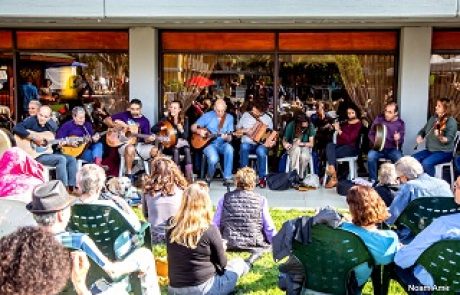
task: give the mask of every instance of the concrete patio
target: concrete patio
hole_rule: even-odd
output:
[[[346,203],[345,197],[337,194],[335,189],[325,189],[321,187],[320,189],[302,192],[292,189],[284,191],[274,191],[267,188],[264,189],[256,188],[256,192],[266,197],[271,208],[292,209],[314,209],[328,205],[340,209],[347,209],[348,207]],[[225,194],[227,190],[225,186],[223,186],[221,180],[214,180],[211,184],[210,193],[213,205],[217,205],[218,200]]]

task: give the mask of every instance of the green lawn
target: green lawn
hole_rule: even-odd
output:
[[[270,253],[266,253],[262,258],[255,263],[251,271],[240,279],[237,286],[236,294],[250,294],[254,295],[271,294],[284,294],[284,292],[277,288],[277,280],[278,272],[277,263],[274,262]],[[312,215],[313,211],[289,210],[270,209],[271,215],[275,223],[276,228],[280,229],[283,223],[287,220],[305,215]],[[392,281],[390,287],[389,294],[406,294],[402,288],[396,283]],[[166,251],[165,246],[161,245],[156,245],[153,250],[155,256],[166,256]],[[247,253],[228,253],[228,258],[237,257],[241,257],[246,258],[250,255]],[[373,294],[371,283],[367,283],[364,288],[363,294]],[[162,291],[166,292],[166,288],[162,288]]]

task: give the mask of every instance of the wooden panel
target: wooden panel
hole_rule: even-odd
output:
[[[435,31],[433,32],[432,41],[432,50],[460,50],[460,31]]]
[[[162,45],[164,50],[187,51],[208,51],[251,51],[255,52],[268,51],[273,51],[275,48],[275,33],[265,32],[164,32],[162,35]]]
[[[397,32],[381,32],[377,31],[371,32],[331,32],[288,32],[279,34],[279,45],[280,51],[312,51],[316,52],[321,51],[339,52],[346,51],[352,52],[367,51],[395,51],[397,48]]]
[[[19,49],[25,49],[74,50],[128,50],[129,45],[128,32],[91,31],[19,31],[17,34],[17,43]]]
[[[12,33],[11,31],[4,30],[0,30],[0,49],[11,49],[13,48]]]

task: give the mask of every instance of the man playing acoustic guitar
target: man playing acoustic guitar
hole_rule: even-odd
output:
[[[104,119],[104,122],[108,127],[126,131],[125,133],[129,132],[135,137],[139,137],[136,143],[132,143],[131,139],[121,144],[118,149],[120,155],[124,155],[126,171],[126,176],[132,181],[134,181],[133,170],[133,164],[136,154],[139,155],[142,160],[149,161],[158,154],[158,148],[152,144],[155,140],[155,135],[152,135],[150,129],[150,122],[146,117],[142,115],[142,102],[138,99],[131,99],[129,106],[129,110],[124,112],[118,113]]]
[[[40,107],[37,116],[32,116],[27,118],[13,128],[13,132],[21,138],[31,141],[38,146],[46,146],[48,139],[39,133],[50,132],[54,135],[57,129],[57,125],[51,118],[51,110],[49,106],[44,105]],[[47,166],[56,167],[56,178],[62,181],[65,186],[71,191],[76,187],[76,169],[77,171],[76,158],[58,153],[51,153],[49,154],[44,154],[38,155],[35,159],[39,162]]]
[[[250,153],[255,153],[257,156],[257,160],[259,179],[258,185],[262,188],[266,187],[265,177],[267,173],[266,168],[268,153],[268,149],[272,147],[276,142],[276,140],[270,142],[266,141],[265,142],[255,141],[258,136],[254,133],[267,133],[267,131],[273,129],[273,125],[272,118],[266,113],[268,106],[267,100],[263,99],[256,99],[253,103],[251,111],[248,111],[243,114],[236,127],[237,131],[235,132],[243,135],[241,140],[240,153],[240,167],[244,167],[248,166]],[[253,129],[258,126],[264,130],[255,130]]]
[[[215,173],[216,165],[219,160],[219,154],[223,154],[224,158],[224,185],[228,186],[232,184],[233,155],[234,150],[230,142],[232,138],[231,134],[234,130],[234,120],[232,116],[226,113],[227,105],[223,99],[217,99],[214,105],[214,110],[203,114],[191,127],[191,132],[198,134],[203,138],[213,139],[203,152],[206,156],[207,160],[207,173],[206,180],[209,186],[211,180]]]
[[[72,111],[72,120],[69,121],[61,125],[57,132],[56,136],[58,139],[70,137],[75,137],[86,138],[82,143],[86,146],[81,145],[75,148],[75,152],[73,152],[72,156],[79,157],[89,163],[94,163],[102,167],[103,145],[100,141],[100,134],[93,131],[92,124],[89,122],[85,122],[86,111],[81,107],[74,107]],[[64,150],[63,154],[67,154]]]

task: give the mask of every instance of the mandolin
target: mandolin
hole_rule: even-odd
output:
[[[83,137],[72,136],[66,137],[69,139],[74,142],[74,144],[61,146],[61,150],[62,154],[68,155],[74,157],[78,157],[82,155],[82,154],[88,146],[92,141],[92,137],[88,135]],[[101,137],[107,133],[107,131],[106,131],[98,133]]]

